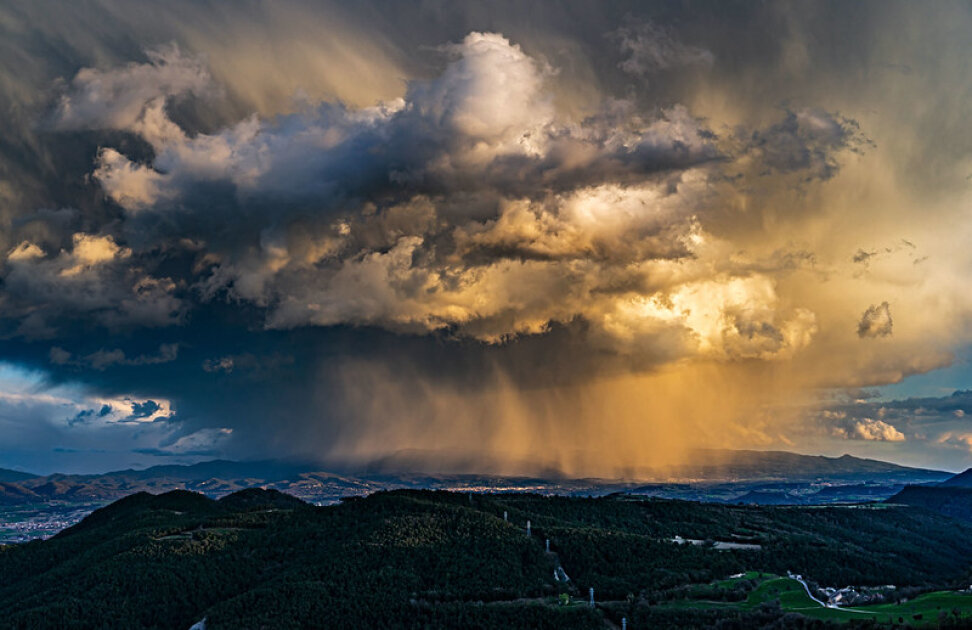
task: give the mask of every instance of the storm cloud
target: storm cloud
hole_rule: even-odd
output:
[[[439,78],[409,82],[403,98],[361,110],[330,103],[266,121],[252,116],[216,133],[187,134],[167,113],[168,99],[191,93],[219,92],[202,65],[173,47],[147,53],[148,62],[105,71],[80,70],[59,100],[52,117],[54,129],[101,128],[134,133],[154,150],[150,163],[138,163],[108,145],[99,148],[92,176],[125,214],[109,235],[74,233],[71,248],[53,255],[26,239],[8,254],[8,287],[31,303],[40,292],[59,296],[58,308],[94,310],[105,320],[142,325],[171,325],[183,316],[192,292],[206,300],[223,294],[264,308],[267,327],[373,325],[410,333],[447,330],[491,343],[546,331],[551,323],[585,319],[593,341],[619,352],[642,354],[681,338],[674,357],[706,352],[717,356],[768,358],[800,348],[814,335],[814,317],[809,311],[778,312],[772,280],[757,274],[724,272],[715,280],[697,268],[708,238],[698,218],[711,200],[711,180],[732,156],[721,151],[719,138],[680,105],[645,116],[630,101],[607,101],[597,113],[576,121],[558,117],[547,84],[555,73],[500,34],[475,32],[441,48],[447,62]],[[177,278],[146,273],[159,267],[159,252],[192,260],[192,274]],[[34,334],[50,334],[43,313],[33,312]],[[772,155],[806,151],[802,145],[777,147]],[[726,328],[703,325],[705,319],[726,320]],[[818,167],[796,160],[788,169]]]
[[[303,3],[295,0],[274,7],[207,2],[173,4],[90,2],[0,8],[0,161],[0,347],[14,383],[0,408],[7,431],[35,437],[0,440],[0,455],[19,465],[93,467],[92,451],[120,466],[211,457],[299,456],[354,466],[407,451],[435,461],[473,461],[505,471],[545,467],[581,474],[625,475],[694,446],[780,447],[795,439],[801,420],[839,445],[908,447],[923,440],[872,410],[821,426],[812,414],[792,420],[785,402],[836,389],[882,386],[946,366],[971,333],[960,325],[972,308],[961,296],[961,230],[943,231],[967,197],[964,126],[968,72],[956,59],[966,42],[949,25],[970,24],[967,7],[922,11],[903,3],[737,5],[732,3],[491,6]],[[929,122],[910,124],[918,93]],[[901,48],[905,23],[922,35]],[[945,73],[955,89],[935,91]],[[902,62],[928,72],[897,73]]]

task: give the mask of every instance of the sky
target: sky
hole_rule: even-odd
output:
[[[42,1],[0,4],[0,467],[39,472],[90,472],[212,459],[298,458],[340,470],[383,469],[642,478],[693,458],[698,448],[756,449],[867,457],[951,471],[972,467],[972,248],[972,69],[972,6],[965,2],[358,2]]]

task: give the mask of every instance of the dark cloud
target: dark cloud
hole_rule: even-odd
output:
[[[215,449],[193,449],[177,451],[171,451],[166,449],[152,448],[141,448],[131,450],[134,453],[156,457],[197,457],[210,458],[217,457],[221,454],[219,450]]]
[[[57,346],[52,347],[49,353],[51,363],[64,366],[88,367],[101,371],[113,366],[133,366],[150,365],[175,361],[178,356],[178,343],[160,344],[157,355],[141,355],[131,358],[126,357],[125,352],[120,349],[107,350],[101,349],[82,357],[75,357],[69,352]]]
[[[868,307],[862,315],[857,328],[857,333],[860,338],[873,338],[890,336],[892,333],[893,321],[891,315],[889,303],[885,301],[878,305],[872,305]]]
[[[753,131],[748,142],[750,148],[769,172],[789,173],[798,172],[805,178],[829,179],[840,169],[834,154],[843,149],[856,150],[870,142],[860,131],[858,123],[851,119],[821,110],[808,108],[797,111],[786,110],[782,121],[765,129]]]
[[[156,402],[152,400],[148,400],[142,403],[134,403],[132,406],[132,412],[128,419],[139,419],[146,418],[152,415],[160,409],[160,405]]]
[[[148,326],[165,326],[178,323],[184,315],[186,306],[178,294],[178,287],[171,278],[149,275],[142,265],[145,261],[133,261],[131,249],[119,245],[111,235],[75,233],[69,249],[49,253],[34,243],[24,241],[9,251],[2,274],[6,300],[3,304],[5,317],[0,334],[17,334],[31,337],[53,338],[60,319],[82,317],[108,327],[123,325]]]
[[[93,417],[95,413],[94,410],[87,409],[79,412],[72,418],[68,422],[69,426],[87,421],[87,419]]]
[[[643,76],[667,70],[680,69],[687,66],[697,66],[710,67],[714,62],[715,58],[712,52],[702,47],[688,45],[680,41],[671,29],[646,21],[623,26],[610,35],[616,40],[624,58],[618,65],[626,73]]]

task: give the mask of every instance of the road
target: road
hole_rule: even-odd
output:
[[[877,614],[870,611],[866,611],[856,610],[852,608],[841,608],[835,605],[828,604],[820,600],[813,595],[807,583],[803,580],[802,576],[788,572],[788,577],[797,581],[803,586],[810,599],[824,607],[829,608],[837,609],[848,612],[852,612],[860,614]]]
[[[835,607],[837,606],[832,606],[820,600],[814,596],[809,588],[808,584],[803,580],[802,576],[798,575],[788,572],[788,577],[797,581],[803,586],[808,596],[815,602],[819,604],[824,607]]]

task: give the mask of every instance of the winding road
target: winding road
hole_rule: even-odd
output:
[[[814,596],[809,588],[808,584],[803,580],[802,576],[788,572],[788,577],[797,581],[803,586],[808,596],[815,602],[826,608],[838,609],[842,611],[872,615],[877,613],[869,611],[856,610],[852,608],[843,608],[823,602]]]
[[[808,596],[815,602],[819,604],[824,607],[832,608],[836,608],[836,606],[830,605],[820,600],[814,596],[809,588],[808,584],[803,580],[802,576],[793,574],[788,571],[788,577],[797,581],[803,586]]]

